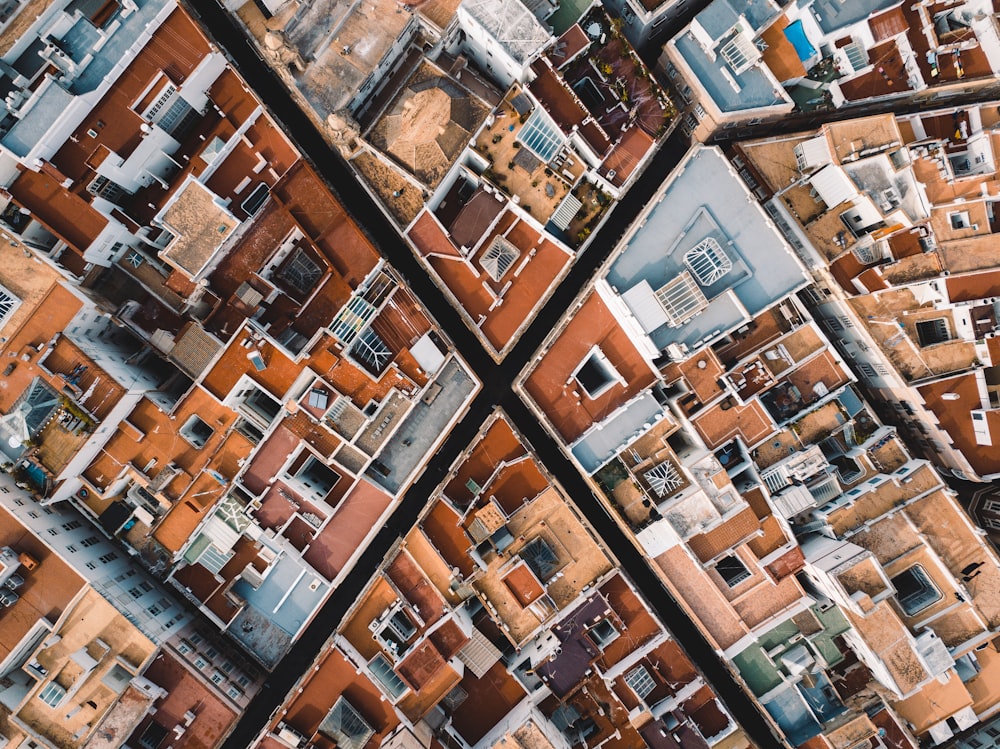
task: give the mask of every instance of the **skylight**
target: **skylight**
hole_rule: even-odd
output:
[[[406,685],[395,672],[389,662],[383,654],[379,653],[375,657],[369,664],[369,669],[379,684],[387,690],[393,700],[398,699],[407,689]]]
[[[502,236],[496,236],[481,259],[481,264],[492,280],[498,282],[514,264],[519,256],[520,252],[514,245]]]
[[[351,350],[361,363],[374,374],[381,374],[392,360],[393,352],[381,338],[373,331],[369,329],[358,338]]]
[[[897,601],[907,616],[913,616],[942,598],[943,596],[920,565],[914,565],[891,579],[892,583],[896,590]]]
[[[546,581],[556,572],[559,566],[559,561],[553,550],[543,538],[535,538],[521,550],[520,557],[531,569],[539,580]]]
[[[594,346],[572,374],[575,379],[590,399],[595,399],[602,395],[617,383],[624,384],[624,380],[599,347]]]
[[[554,158],[563,144],[564,140],[563,136],[546,112],[539,107],[531,114],[518,135],[517,140],[524,145],[542,160],[547,163]]]
[[[710,286],[723,278],[733,267],[732,262],[714,237],[706,237],[684,255],[684,262],[702,286]]]
[[[285,282],[301,293],[308,294],[322,275],[322,268],[303,250],[299,248],[278,275]]]
[[[736,75],[741,74],[754,65],[760,58],[760,52],[749,37],[741,31],[737,31],[733,37],[723,44],[720,50],[720,54]]]
[[[689,272],[683,271],[675,278],[656,291],[656,296],[668,318],[668,324],[676,328],[708,307],[708,302],[704,295]]]
[[[625,682],[641,700],[651,693],[655,688],[655,683],[645,666],[639,665],[634,668],[625,674]]]
[[[345,344],[350,344],[359,332],[374,316],[378,310],[365,299],[359,296],[353,296],[340,311],[330,327],[335,337]]]
[[[374,735],[374,730],[345,698],[340,696],[321,724],[319,730],[336,741],[339,749],[362,749]]]
[[[649,470],[644,474],[646,480],[658,497],[664,497],[674,492],[684,484],[684,481],[671,461],[666,460]]]

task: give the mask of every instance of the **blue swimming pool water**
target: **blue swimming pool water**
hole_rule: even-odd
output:
[[[801,61],[806,62],[816,55],[816,48],[811,44],[806,35],[801,21],[797,20],[784,29],[784,33],[786,37],[791,43]]]

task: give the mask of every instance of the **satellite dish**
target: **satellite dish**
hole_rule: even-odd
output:
[[[22,442],[18,436],[14,435],[8,438],[8,443],[9,447],[13,448],[17,448],[22,446]]]

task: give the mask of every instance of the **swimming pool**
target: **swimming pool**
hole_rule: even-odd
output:
[[[789,41],[793,46],[800,60],[805,62],[813,58],[817,53],[815,48],[808,39],[806,35],[801,21],[797,20],[787,26],[784,30],[784,34]]]

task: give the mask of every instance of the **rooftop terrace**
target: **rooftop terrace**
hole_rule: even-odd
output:
[[[704,147],[692,150],[661,191],[659,197],[624,244],[608,270],[607,279],[629,305],[659,350],[675,342],[695,347],[739,326],[807,283],[805,271],[719,150]],[[697,291],[705,301],[692,317],[683,309],[673,325],[652,293],[687,271],[699,272]],[[703,272],[698,252],[710,245],[713,251]],[[699,187],[711,183],[710,194]]]

